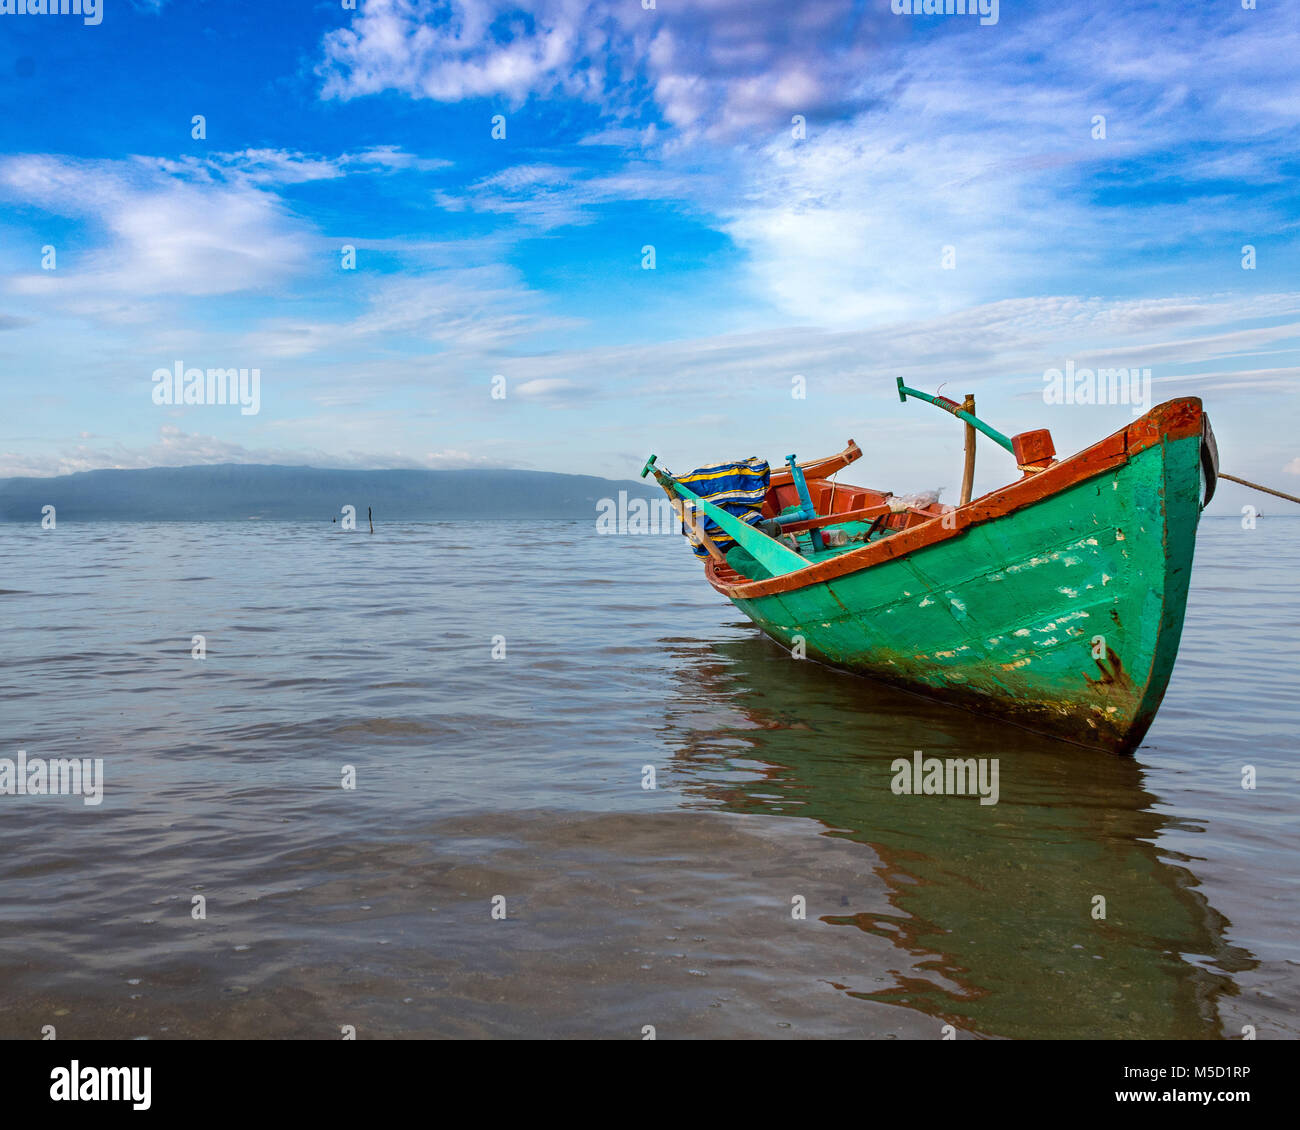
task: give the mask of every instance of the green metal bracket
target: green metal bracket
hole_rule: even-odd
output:
[[[978,429],[1006,450],[1014,454],[1013,446],[1010,439],[971,413],[965,411],[955,402],[943,397],[933,396],[906,386],[900,376],[897,380],[899,400],[905,403],[908,395],[932,404],[951,414]]]

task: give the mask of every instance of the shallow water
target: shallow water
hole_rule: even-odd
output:
[[[1182,651],[1163,709],[1137,756],[1122,759],[1068,747],[788,657],[703,582],[698,565],[677,537],[597,537],[590,523],[381,523],[374,535],[300,523],[6,526],[0,546],[0,757],[104,759],[104,801],[94,807],[73,796],[0,796],[0,1037],[36,1038],[48,1024],[62,1037],[324,1037],[500,1036],[693,1036],[937,1038],[948,1023],[963,1037],[1221,1038],[1253,1025],[1262,1039],[1300,1035],[1300,945],[1296,930],[1300,781],[1296,768],[1300,520],[1263,519],[1254,531],[1223,518],[1202,523]],[[999,758],[1000,800],[894,795],[890,763],[920,748],[928,755]],[[1244,765],[1255,767],[1258,788],[1241,788]],[[206,637],[206,659],[191,658],[194,635]],[[356,767],[356,789],[340,787],[345,766]]]

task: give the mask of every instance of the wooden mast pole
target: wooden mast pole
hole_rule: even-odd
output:
[[[975,464],[976,446],[976,428],[968,422],[965,425],[965,461],[960,501],[960,505],[965,506],[971,499]],[[962,410],[974,416],[975,410],[975,400],[973,394],[967,394],[962,405]]]

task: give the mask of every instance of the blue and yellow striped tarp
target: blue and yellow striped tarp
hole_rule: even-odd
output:
[[[769,485],[770,469],[766,461],[751,456],[748,460],[701,467],[678,478],[679,482],[702,498],[724,509],[753,526],[761,519],[761,508]],[[704,514],[696,514],[695,521],[698,529],[706,533],[724,554],[737,543]],[[700,545],[693,545],[693,552],[700,557],[707,557],[709,552]]]

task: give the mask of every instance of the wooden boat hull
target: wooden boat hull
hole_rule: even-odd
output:
[[[1089,747],[1127,753],[1143,738],[1165,693],[1181,635],[1203,489],[1214,472],[1203,452],[1213,444],[1198,401],[1190,398],[1161,405],[1110,439],[944,516],[931,519],[875,544],[786,576],[750,582],[709,564],[709,581],[771,637],[811,658]]]

